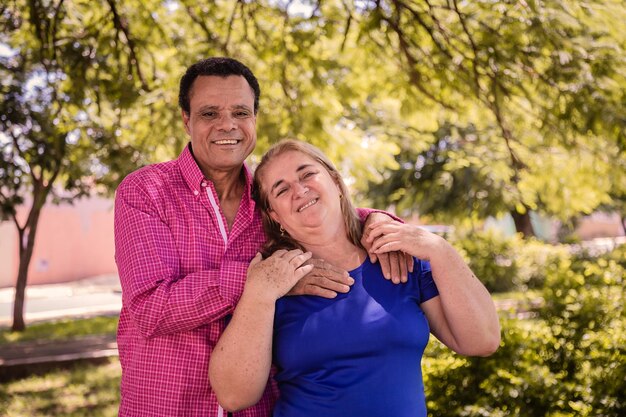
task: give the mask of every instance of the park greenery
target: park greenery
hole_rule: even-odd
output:
[[[184,0],[10,0],[0,5],[0,156],[0,215],[18,228],[19,250],[13,329],[24,330],[23,300],[41,209],[47,202],[70,201],[96,192],[111,193],[124,175],[142,165],[176,156],[186,142],[177,107],[178,80],[187,65],[207,56],[226,55],[240,59],[256,72],[263,90],[258,121],[259,142],[251,163],[272,143],[284,137],[303,138],[321,147],[348,177],[361,204],[393,209],[402,217],[417,213],[426,220],[475,225],[489,217],[512,216],[518,232],[529,238],[535,235],[529,213],[534,212],[570,224],[595,210],[617,211],[626,220],[626,11],[621,0],[494,0],[464,1],[450,0],[288,1],[284,0],[195,2]],[[16,206],[27,205],[27,215],[17,216]]]

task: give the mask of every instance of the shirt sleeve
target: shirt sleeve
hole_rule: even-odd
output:
[[[190,330],[219,319],[231,313],[243,289],[248,263],[231,261],[221,263],[220,269],[198,271],[185,276],[181,276],[179,255],[170,228],[162,221],[158,207],[145,189],[132,181],[124,181],[117,190],[115,202],[114,224],[115,236],[115,255],[121,282],[123,303],[141,334],[146,338]]]
[[[356,210],[359,217],[362,223],[366,221],[368,216],[372,213],[382,213],[387,215],[393,219],[400,222],[404,223],[404,221],[398,217],[393,214],[383,210],[374,209],[370,208],[357,208]]]
[[[429,262],[414,258],[414,272],[417,276],[417,280],[419,291],[419,302],[420,304],[433,298],[439,295],[438,289],[432,275],[431,267]]]

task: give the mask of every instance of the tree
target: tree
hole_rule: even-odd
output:
[[[102,7],[94,7],[93,2],[15,1],[10,6],[2,6],[0,16],[3,35],[0,41],[12,50],[0,59],[1,94],[0,115],[0,143],[2,147],[0,163],[0,205],[3,219],[11,219],[18,230],[19,262],[13,316],[13,331],[24,330],[23,305],[27,276],[42,208],[47,201],[72,200],[88,194],[99,183],[114,182],[142,160],[132,146],[123,143],[117,135],[121,111],[135,101],[139,91],[148,90],[148,82],[139,63],[139,48],[135,44],[127,21],[120,15],[115,1],[110,0]],[[16,207],[28,203],[28,213],[25,220],[18,217]]]
[[[345,8],[349,19],[357,21],[362,45],[374,50],[377,61],[393,61],[401,71],[392,74],[400,79],[393,85],[394,90],[380,91],[378,95],[387,97],[395,91],[401,104],[401,113],[379,107],[377,119],[401,119],[414,143],[404,142],[403,150],[417,157],[409,162],[401,152],[396,158],[399,163],[416,167],[394,191],[389,188],[389,176],[403,177],[402,170],[383,177],[386,181],[379,189],[369,188],[375,193],[397,197],[418,194],[429,199],[441,190],[421,190],[414,177],[422,174],[418,168],[425,152],[441,143],[440,132],[452,124],[457,132],[474,131],[478,140],[468,141],[461,135],[451,135],[449,140],[464,146],[461,151],[446,151],[447,163],[440,164],[439,178],[456,178],[466,182],[500,177],[502,157],[508,162],[508,175],[500,185],[501,201],[512,215],[520,232],[533,235],[527,212],[536,210],[562,218],[590,211],[607,200],[611,184],[605,179],[614,165],[623,158],[625,127],[624,91],[626,83],[624,76],[624,9],[617,1],[564,2],[560,1],[512,2],[396,1],[363,2],[358,6]],[[489,184],[474,183],[469,189],[493,190]],[[436,118],[436,125],[426,132],[420,123],[430,125],[428,117]],[[473,204],[480,204],[472,195],[460,202],[473,199]],[[482,155],[477,151],[486,147],[490,151]],[[497,171],[486,174],[493,166]],[[434,206],[433,200],[423,204]]]

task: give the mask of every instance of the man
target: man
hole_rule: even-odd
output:
[[[256,145],[256,122],[260,91],[256,78],[246,66],[231,58],[211,58],[192,65],[181,79],[179,98],[183,122],[191,141],[176,160],[145,167],[129,175],[120,185],[116,193],[115,214],[116,259],[123,291],[123,302],[118,331],[118,345],[122,370],[120,416],[224,416],[208,383],[208,360],[242,292],[248,265],[265,240],[260,215],[251,196],[251,173],[243,162]],[[345,271],[335,270],[327,265],[320,264],[292,293],[333,297],[338,292],[347,292],[352,281]],[[276,393],[275,385],[269,383],[262,400],[255,406],[236,414],[242,417],[269,416]],[[391,275],[406,277],[406,266],[396,260]]]

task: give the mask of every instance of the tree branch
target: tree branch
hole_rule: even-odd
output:
[[[472,69],[474,77],[474,82],[475,94],[479,97],[481,94],[481,89],[479,81],[480,77],[477,69],[478,65],[477,59],[478,57],[478,49],[472,36],[467,26],[465,19],[463,15],[459,9],[457,0],[453,0],[454,10],[456,13],[463,30],[467,37],[470,44],[473,55],[471,59],[472,63]]]
[[[130,34],[130,30],[126,19],[122,19],[118,13],[115,0],[106,0],[109,6],[113,15],[113,22],[115,28],[123,33],[126,40],[126,44],[128,47],[130,56],[129,71],[132,76],[132,68],[134,68],[140,81],[141,86],[144,90],[149,91],[148,86],[142,74],[141,67],[136,52],[135,44],[134,40]]]
[[[404,56],[407,60],[409,77],[412,85],[428,98],[439,104],[447,109],[453,109],[453,106],[452,106],[436,96],[426,89],[422,82],[422,75],[416,70],[417,60],[412,55],[409,49],[409,46],[406,40],[403,32],[399,25],[392,21],[389,17],[383,16],[383,19],[389,24],[396,34],[398,38],[400,48]]]
[[[344,30],[344,35],[340,48],[340,52],[343,52],[346,44],[353,19],[353,15],[348,4],[347,5],[345,0],[342,0],[342,4],[348,16],[346,22]],[[319,4],[318,2],[318,6],[319,8]]]
[[[237,0],[234,5],[233,8],[229,21],[226,39],[223,45],[223,49],[226,55],[228,55],[229,54],[228,49],[228,45],[229,45],[235,17],[237,9],[239,8],[241,4],[241,0]]]

